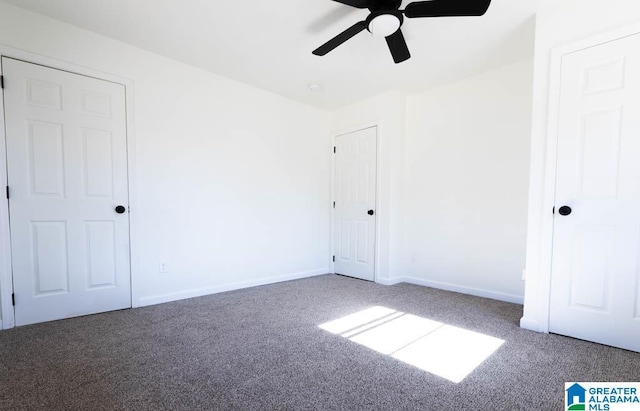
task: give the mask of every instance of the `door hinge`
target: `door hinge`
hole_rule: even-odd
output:
[[[332,256],[332,261],[335,262],[335,256],[336,255]]]
[[[334,155],[336,152],[336,148],[334,145],[333,150]]]
[[[0,88],[3,89],[4,89],[4,76],[2,75],[0,75]]]
[[[15,293],[12,293],[12,305],[15,306]]]
[[[10,197],[9,190],[9,186],[6,186],[6,198],[9,199]]]
[[[336,206],[336,202],[334,200],[333,205],[334,210]]]
[[[552,214],[555,215],[555,205],[552,210]]]

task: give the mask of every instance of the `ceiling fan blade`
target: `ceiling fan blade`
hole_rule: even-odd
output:
[[[369,0],[332,0],[352,7],[359,8],[368,8],[368,4]]]
[[[323,56],[336,48],[362,31],[366,29],[366,22],[362,21],[355,24],[321,46],[312,52],[314,55]]]
[[[409,50],[402,32],[399,28],[395,33],[385,38],[390,50],[395,63],[397,64],[407,60],[411,57]]]
[[[485,14],[491,4],[491,0],[433,0],[429,1],[421,1],[408,4],[405,8],[404,13],[407,18],[429,17],[444,17],[467,16],[481,16]]]

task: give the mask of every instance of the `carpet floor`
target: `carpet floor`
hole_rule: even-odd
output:
[[[564,381],[640,381],[640,354],[565,337],[531,332],[517,327],[523,308],[518,305],[406,284],[384,286],[331,274],[307,279],[235,291],[159,305],[27,326],[0,332],[0,410],[233,410],[365,409],[370,410],[563,410]],[[361,340],[326,331],[318,326],[377,306],[404,313],[421,325],[427,320],[470,331],[448,347],[470,353],[478,345],[465,335],[485,335],[505,342],[458,383],[367,347]],[[402,328],[396,327],[389,337],[398,336]],[[452,355],[443,347],[442,358]]]

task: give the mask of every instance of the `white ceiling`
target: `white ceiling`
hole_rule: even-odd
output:
[[[405,19],[403,30],[413,58],[399,65],[394,64],[384,40],[365,31],[324,57],[313,56],[311,51],[356,22],[366,18],[368,11],[356,9],[329,0],[5,0],[10,3],[204,69],[323,109],[334,109],[388,90],[419,91],[504,64],[532,56],[534,24],[533,16],[537,10],[559,0],[494,0],[485,17]],[[320,83],[324,91],[312,93],[307,86],[314,82]],[[404,0],[403,7],[411,1]]]

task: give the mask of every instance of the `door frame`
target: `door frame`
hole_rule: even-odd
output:
[[[336,201],[335,189],[336,185],[336,175],[335,171],[336,163],[336,157],[333,150],[336,146],[336,139],[341,136],[372,128],[376,128],[376,177],[375,212],[374,216],[375,220],[374,263],[374,274],[373,281],[377,283],[380,264],[380,258],[379,247],[381,238],[380,221],[380,186],[379,182],[381,177],[380,172],[380,125],[376,122],[366,123],[357,126],[348,128],[332,133],[331,144],[331,206],[330,247],[329,266],[332,273],[335,273],[335,264],[332,257],[335,256],[335,209],[332,203]]]
[[[52,58],[5,46],[0,44],[0,57],[7,57],[72,73],[120,84],[125,87],[126,125],[127,144],[128,190],[130,212],[129,219],[130,269],[131,293],[130,297],[132,309],[139,306],[138,264],[137,237],[137,216],[136,180],[134,110],[134,84],[132,80],[123,77]],[[11,255],[11,242],[9,222],[9,209],[7,200],[3,199],[0,203],[0,330],[15,327],[15,312],[11,296],[13,292],[13,279]],[[8,186],[4,97],[0,98],[0,185]],[[4,74],[0,66],[0,75]]]
[[[530,183],[541,182],[542,192],[540,197],[533,199],[536,203],[530,202],[528,220],[539,220],[540,224],[528,227],[531,232],[528,239],[541,245],[537,253],[528,252],[527,259],[526,278],[535,277],[537,283],[534,289],[527,290],[525,302],[525,316],[521,321],[521,327],[545,333],[549,333],[553,250],[554,226],[554,216],[552,212],[555,202],[557,163],[557,152],[559,133],[562,66],[563,57],[573,53],[632,36],[640,34],[640,22],[598,34],[553,48],[550,55],[549,74],[549,94],[546,131],[543,143],[544,150],[537,153],[545,159],[541,162],[532,156],[531,176],[540,176],[540,179],[530,177]],[[526,314],[529,309],[537,314],[529,316]]]

